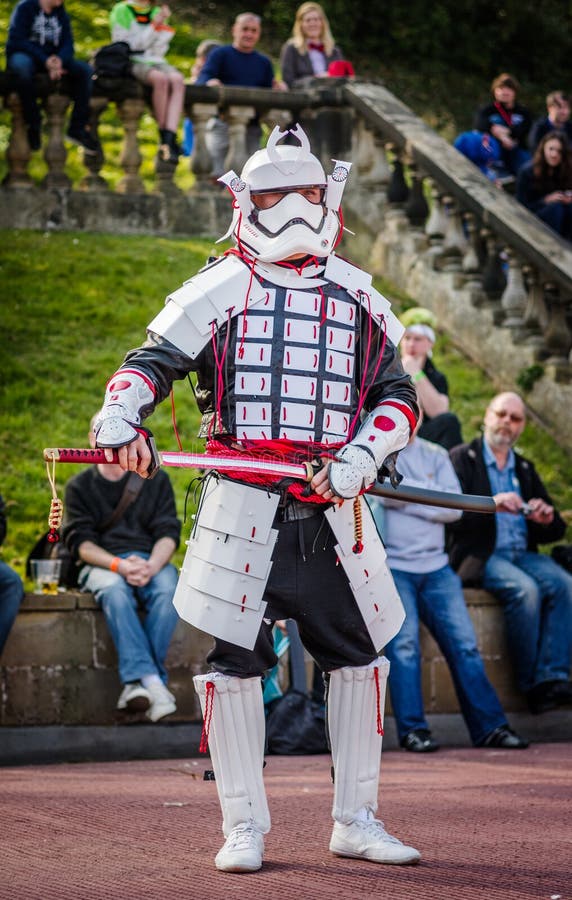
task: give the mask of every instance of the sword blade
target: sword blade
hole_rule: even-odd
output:
[[[496,506],[492,497],[479,495],[456,494],[411,486],[401,485],[394,487],[376,483],[367,490],[366,494],[391,499],[445,508],[484,513],[496,513]]]
[[[247,456],[229,457],[221,457],[209,454],[196,454],[178,451],[163,451],[158,454],[161,463],[166,466],[199,469],[212,469],[220,471],[249,472],[273,476],[294,478],[305,482],[310,481],[313,473],[310,465],[285,462],[277,459],[262,459]],[[397,487],[383,485],[377,482],[367,490],[366,494],[425,505],[491,514],[496,512],[495,502],[491,496],[457,494],[416,487],[411,487],[401,484]],[[49,462],[107,464],[103,449],[57,448],[46,448],[43,453],[44,459]],[[114,450],[112,464],[118,462],[117,451]]]
[[[170,467],[179,467],[197,469],[215,469],[220,471],[251,472],[257,474],[266,474],[278,477],[289,477],[307,481],[309,472],[305,465],[275,460],[261,459],[249,456],[224,457],[208,454],[196,454],[178,451],[162,451],[157,454],[162,465]],[[43,452],[44,459],[49,462],[103,464],[118,464],[117,450],[113,450],[113,458],[111,462],[107,460],[103,449],[61,448],[46,448]]]

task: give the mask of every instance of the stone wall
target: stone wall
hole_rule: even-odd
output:
[[[115,704],[121,688],[117,672],[116,656],[101,612],[90,594],[69,593],[50,598],[27,594],[0,660],[0,726],[69,725],[109,725],[118,722]],[[507,711],[518,711],[524,708],[523,701],[515,690],[504,641],[501,609],[488,593],[470,590],[466,592],[466,598],[487,670]],[[191,680],[193,675],[205,670],[204,660],[212,639],[181,621],[177,625],[167,660],[171,688],[177,697],[178,709],[172,720],[182,722],[199,721],[200,711]],[[447,666],[434,641],[423,628],[422,641],[424,699],[427,713],[458,713],[458,705]]]

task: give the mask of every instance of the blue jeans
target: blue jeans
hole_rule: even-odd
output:
[[[389,688],[400,741],[410,730],[429,728],[424,713],[421,682],[421,661],[419,631],[420,621],[426,626],[438,644],[449,666],[462,713],[474,745],[480,745],[495,728],[506,724],[506,718],[495,691],[487,677],[477,644],[474,629],[465,602],[460,579],[447,564],[437,571],[421,574],[391,570],[406,613],[405,622],[397,636],[387,645],[384,652],[390,661]]]
[[[495,595],[503,605],[507,640],[519,687],[524,693],[546,681],[569,679],[572,650],[572,576],[546,555],[533,552],[519,552],[511,554],[493,554],[486,563],[483,579],[483,587]]]
[[[138,681],[145,675],[158,674],[166,683],[167,675],[164,663],[172,635],[178,620],[178,615],[172,602],[178,578],[176,567],[169,563],[153,577],[147,585],[140,587],[133,587],[120,575],[103,568],[87,566],[82,568],[78,581],[81,589],[92,592],[103,610],[110,633],[118,654],[120,679],[124,683]],[[145,612],[142,622],[139,617],[138,610],[139,603]],[[148,554],[138,552],[136,555],[148,558]],[[124,553],[124,557],[134,554]]]
[[[38,73],[46,74],[46,69],[31,56],[23,52],[18,52],[11,55],[7,61],[7,69],[18,76],[18,92],[21,101],[24,118],[28,126],[39,128],[41,123],[37,101],[34,80],[34,76]],[[82,61],[73,59],[65,65],[70,86],[71,95],[74,105],[69,125],[70,129],[81,129],[87,125],[89,118],[89,103],[92,91],[92,81],[93,71],[90,65]]]
[[[24,590],[22,581],[18,574],[9,566],[0,560],[0,655],[2,652],[3,648],[19,609],[24,594]]]

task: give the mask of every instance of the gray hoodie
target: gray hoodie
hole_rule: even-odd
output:
[[[387,561],[390,568],[413,573],[425,573],[438,570],[448,563],[448,557],[444,549],[445,540],[444,525],[460,518],[462,513],[457,510],[440,508],[382,498],[368,498],[387,551]],[[404,477],[403,485],[457,493],[461,493],[461,488],[447,451],[439,445],[415,437],[398,456],[398,469]]]

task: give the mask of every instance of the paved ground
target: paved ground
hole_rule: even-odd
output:
[[[530,900],[572,900],[572,743],[547,743],[522,751],[447,748],[427,757],[387,750],[382,761],[381,814],[389,830],[421,850],[423,861],[416,867],[391,867],[333,857],[328,851],[331,793],[328,756],[268,758],[265,775],[274,826],[266,842],[266,861],[262,872],[248,875],[227,875],[214,870],[213,857],[221,842],[215,783],[202,779],[208,758],[9,767],[0,771],[0,899],[9,900],[224,900],[244,897],[248,900],[327,900],[381,897],[393,900]]]

